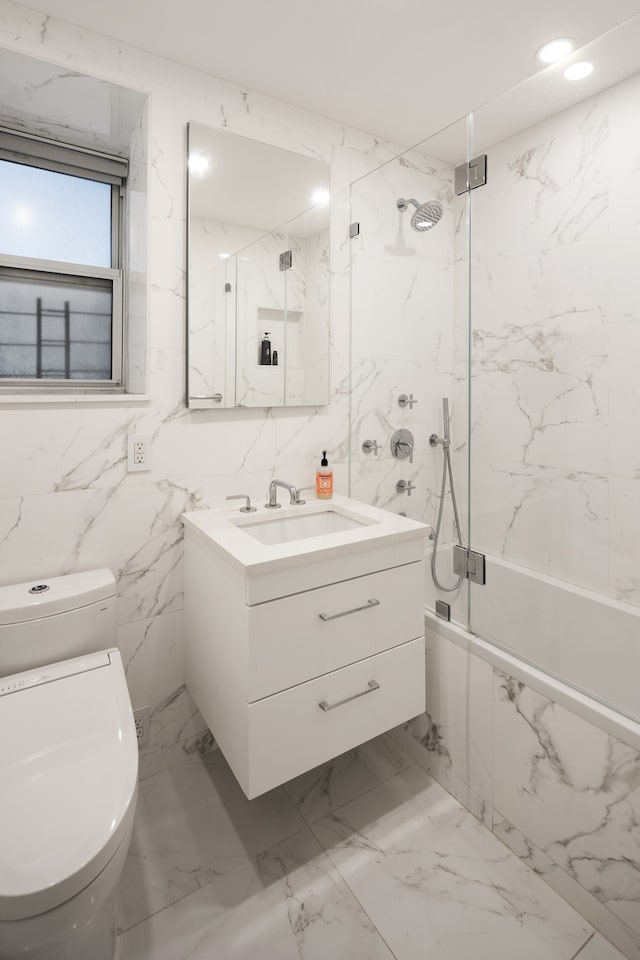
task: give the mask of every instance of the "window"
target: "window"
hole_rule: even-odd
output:
[[[62,391],[101,392],[123,389],[123,214],[127,168],[125,160],[12,133],[0,132],[0,392]]]

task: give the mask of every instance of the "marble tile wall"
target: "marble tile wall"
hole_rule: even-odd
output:
[[[636,76],[488,149],[489,183],[473,194],[472,279],[473,355],[472,508],[474,548],[628,603],[640,604],[640,553],[635,549],[640,502],[640,479],[637,437],[640,426],[640,397],[637,374],[640,310],[635,289],[635,256],[640,240],[637,204],[640,187],[640,146],[635,135],[640,114],[640,77]]]
[[[119,633],[135,707],[148,703],[152,714],[150,750],[201,732],[204,726],[185,689],[182,668],[182,533],[180,515],[186,509],[221,505],[226,494],[242,491],[261,498],[274,472],[300,485],[312,483],[320,451],[327,447],[334,466],[336,492],[347,492],[349,359],[348,184],[399,153],[400,147],[205,74],[197,72],[11,2],[0,0],[0,54],[17,52],[57,64],[69,75],[86,74],[149,93],[149,347],[149,403],[0,407],[0,437],[4,464],[0,479],[0,583],[107,565],[117,576]],[[323,159],[331,164],[332,195],[331,254],[331,394],[328,406],[290,410],[186,411],[185,406],[185,151],[188,120],[216,126]],[[152,471],[140,474],[126,474],[126,436],[131,430],[152,435]]]
[[[637,748],[611,734],[535,689],[532,685],[508,675],[472,653],[461,636],[455,640],[439,631],[427,630],[427,714],[393,733],[397,743],[607,937],[631,960],[640,959],[640,754]]]

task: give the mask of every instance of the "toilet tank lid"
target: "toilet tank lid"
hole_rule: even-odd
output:
[[[116,593],[116,585],[113,573],[106,568],[61,576],[30,580],[22,583],[0,586],[0,626],[38,619],[63,613],[114,597]]]

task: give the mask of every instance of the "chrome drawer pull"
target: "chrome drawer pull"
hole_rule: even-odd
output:
[[[380,605],[380,601],[376,599],[369,599],[366,603],[355,608],[331,615],[323,613],[319,613],[319,619],[326,622],[332,620]]]
[[[319,702],[319,707],[326,712],[336,708],[376,690],[380,688],[380,684],[373,680],[369,681],[367,689],[330,705],[326,700]]]

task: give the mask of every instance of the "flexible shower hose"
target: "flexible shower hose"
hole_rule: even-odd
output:
[[[454,592],[461,584],[463,577],[458,576],[453,586],[445,586],[439,581],[436,571],[437,552],[442,522],[446,490],[447,473],[449,478],[453,509],[455,529],[458,543],[462,547],[460,527],[452,470],[450,451],[450,442],[448,438],[443,442],[443,475],[439,506],[431,556],[431,571],[433,580],[437,588],[444,592]]]

